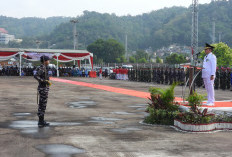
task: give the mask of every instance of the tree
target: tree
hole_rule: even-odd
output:
[[[121,63],[121,58],[116,58],[115,62],[116,60],[116,63]]]
[[[166,57],[166,63],[171,64],[177,64],[186,63],[187,62],[186,58],[181,54],[173,53],[171,55]]]
[[[144,58],[142,58],[138,60],[138,63],[148,63],[148,61]]]
[[[228,67],[232,65],[232,50],[229,46],[224,43],[220,42],[220,43],[213,45],[215,46],[214,53],[216,55],[217,59],[217,66],[219,66]]]
[[[121,57],[125,54],[125,50],[122,44],[113,39],[106,40],[100,39],[98,39],[98,40],[91,44],[87,47],[87,50],[97,56],[97,59],[103,59],[104,62],[112,63],[114,62],[118,62],[120,58],[120,60],[120,62],[125,61],[123,57]],[[116,58],[119,58],[119,59],[116,60]]]
[[[162,61],[160,57],[156,57],[156,63],[162,63]]]
[[[121,55],[121,59],[120,57],[122,63],[127,63],[128,62],[125,57],[124,54],[122,57]]]
[[[217,58],[217,66],[220,67],[228,67],[232,65],[232,49],[226,44],[222,42],[221,42],[217,44],[213,44],[213,45],[215,48],[213,52],[213,54],[215,54]],[[201,53],[201,58],[203,59],[205,55],[204,50]]]
[[[137,50],[135,56],[133,57],[135,57],[137,61],[143,58],[147,61],[148,55],[144,50]]]
[[[106,40],[110,39],[114,39],[121,43],[124,43],[125,37],[125,32],[127,32],[128,38],[128,49],[133,50],[144,49],[151,47],[155,50],[165,47],[175,43],[176,44],[190,46],[191,30],[191,16],[192,7],[172,7],[158,10],[136,16],[123,16],[119,17],[114,14],[100,13],[88,11],[84,11],[84,14],[78,17],[79,23],[77,24],[79,48],[86,49],[86,45],[89,45],[98,39],[102,39]],[[23,18],[19,19],[10,17],[0,16],[0,27],[6,28],[10,34],[14,35],[18,38],[22,38],[31,37],[41,41],[47,41],[56,44],[56,48],[67,49],[73,49],[73,25],[69,22],[71,17],[53,17],[45,19],[37,18]],[[209,32],[211,32],[212,26],[211,28],[212,17],[217,18],[216,27],[218,32],[222,32],[222,39],[228,46],[232,46],[231,38],[232,40],[232,5],[231,1],[223,0],[208,4],[203,4],[199,6],[199,12],[202,14],[199,17],[199,43],[203,45],[205,41],[209,41]],[[217,14],[211,14],[216,10],[217,10]]]
[[[132,63],[136,63],[136,61],[135,57],[131,56],[130,58],[129,56],[129,62]]]

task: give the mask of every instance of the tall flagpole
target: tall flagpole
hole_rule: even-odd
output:
[[[193,90],[194,90],[193,86],[190,86],[194,84],[191,82],[195,81],[193,80],[194,72],[194,66],[196,66],[197,60],[196,55],[194,55],[198,53],[198,17],[199,5],[198,0],[192,0],[192,35],[191,42],[192,54],[190,55],[191,63],[189,79],[190,89],[190,94],[193,94]]]
[[[192,65],[195,65],[196,63],[194,59],[194,54],[198,53],[198,15],[199,7],[198,0],[192,0],[192,32],[191,45],[192,49],[191,62]]]
[[[78,20],[77,19],[73,19],[69,21],[74,24],[73,31],[73,40],[74,50],[78,49],[78,41],[77,36],[76,25],[78,22]],[[75,64],[75,59],[74,61],[74,66]]]
[[[22,53],[21,52],[19,53],[20,59],[20,77],[22,72],[21,64],[22,60],[21,62],[22,58]]]
[[[58,53],[56,54],[57,58],[57,77],[59,77],[59,73],[58,62],[58,58],[60,54]]]

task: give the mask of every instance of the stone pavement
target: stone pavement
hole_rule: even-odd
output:
[[[231,143],[231,132],[221,132],[210,134],[194,134],[178,132],[169,127],[161,126],[149,126],[140,124],[145,115],[144,111],[148,100],[132,96],[97,89],[58,82],[54,82],[50,90],[46,117],[47,121],[51,122],[51,126],[46,128],[37,128],[37,121],[36,112],[37,108],[36,99],[36,94],[37,82],[31,77],[0,77],[0,117],[0,157],[28,157],[59,156],[66,157],[70,156],[79,157],[137,157],[180,156],[232,156]],[[103,80],[87,78],[64,78],[70,80],[97,84],[129,89],[144,92],[148,92],[149,86],[158,86],[153,84],[112,80]],[[231,92],[227,91],[216,91],[216,101],[231,100]],[[176,87],[176,97],[181,97],[181,87]],[[204,88],[198,91],[204,93]],[[158,87],[167,87],[160,85]]]

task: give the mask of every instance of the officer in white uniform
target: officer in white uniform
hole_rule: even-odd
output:
[[[207,98],[208,100],[206,105],[209,106],[214,106],[215,99],[214,86],[214,82],[216,75],[216,69],[217,61],[216,57],[212,52],[214,48],[214,47],[206,43],[205,52],[206,56],[204,58],[202,73],[202,76],[207,93]]]

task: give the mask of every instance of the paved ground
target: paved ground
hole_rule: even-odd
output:
[[[41,129],[37,128],[37,121],[36,112],[37,108],[36,101],[36,93],[37,83],[33,78],[29,77],[20,78],[18,77],[0,77],[0,150],[0,157],[41,157],[45,156],[52,157],[66,157],[70,156],[81,157],[128,157],[189,156],[232,156],[232,152],[231,148],[232,142],[232,132],[221,132],[210,134],[198,134],[180,133],[169,127],[157,126],[148,126],[138,123],[144,119],[144,109],[148,100],[140,98],[85,87],[62,83],[54,82],[50,90],[46,119],[52,123],[50,127]],[[147,92],[150,86],[158,86],[153,84],[110,80],[105,80],[78,78],[70,78],[73,80],[93,83]],[[232,92],[216,90],[216,100],[231,100]],[[176,87],[176,96],[181,97],[181,87]],[[200,89],[199,92],[204,94],[204,89]]]

